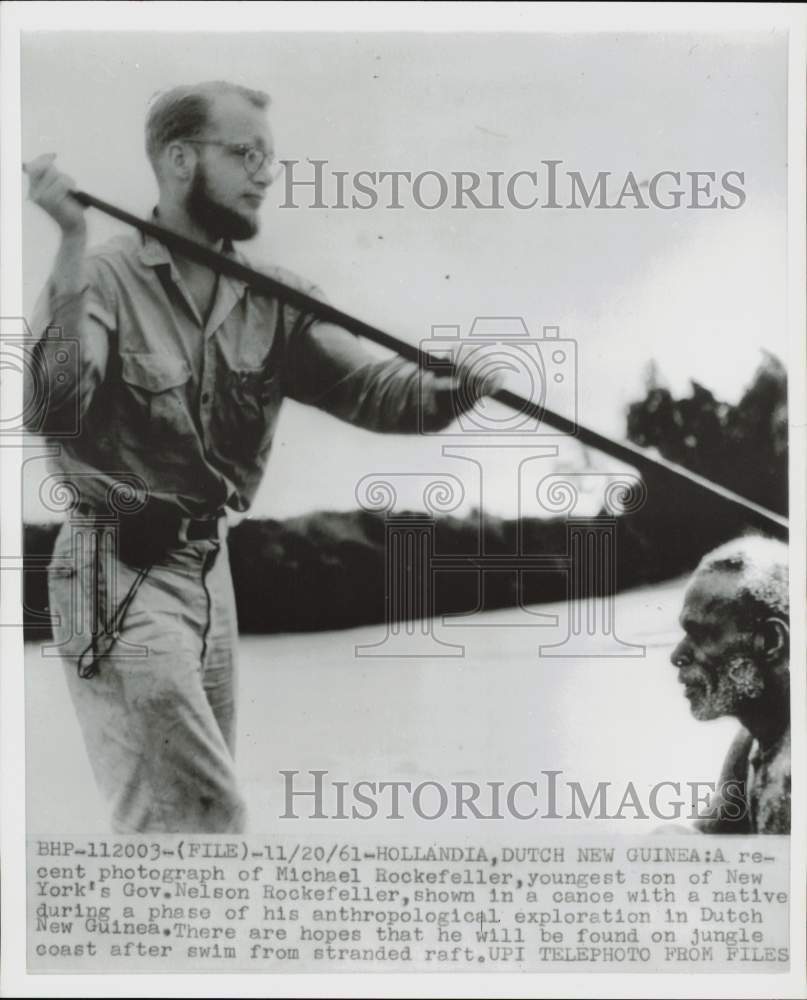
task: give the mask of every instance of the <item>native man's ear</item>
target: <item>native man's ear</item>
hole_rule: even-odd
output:
[[[775,662],[786,656],[789,649],[789,625],[786,620],[776,617],[770,617],[760,624],[755,634],[754,641],[756,651],[768,661]]]

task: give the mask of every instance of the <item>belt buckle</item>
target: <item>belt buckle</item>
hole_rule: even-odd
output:
[[[221,540],[222,525],[221,527],[222,516],[218,514],[209,518],[182,518],[177,531],[177,540],[183,544],[195,541],[203,541]],[[191,531],[193,526],[198,526],[198,530]]]

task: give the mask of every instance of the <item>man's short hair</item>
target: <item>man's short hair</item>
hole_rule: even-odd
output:
[[[706,555],[698,565],[695,576],[699,577],[711,573],[722,573],[733,577],[736,588],[736,596],[731,602],[738,616],[738,624],[742,627],[751,628],[761,619],[772,616],[787,620],[789,615],[788,568],[788,549],[786,544],[777,540],[760,536],[745,536],[724,544]]]
[[[159,156],[167,145],[174,140],[182,137],[193,138],[200,137],[209,123],[210,108],[215,97],[228,94],[238,94],[262,111],[270,105],[270,96],[263,92],[225,81],[211,81],[198,84],[178,86],[155,96],[148,110],[145,129],[147,155],[156,171]]]

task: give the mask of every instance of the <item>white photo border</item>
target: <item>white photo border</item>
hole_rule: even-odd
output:
[[[2,6],[2,129],[0,289],[1,315],[21,316],[20,32],[34,30],[195,31],[260,30],[305,31],[315,22],[317,31],[367,30],[564,32],[699,30],[716,33],[777,27],[789,31],[789,187],[790,469],[791,553],[801,557],[791,568],[793,608],[803,608],[805,531],[805,303],[805,23],[805,5],[753,4],[718,4],[326,3],[9,3]],[[793,798],[790,932],[791,964],[789,973],[772,975],[676,974],[414,974],[259,974],[255,973],[187,975],[29,975],[25,968],[25,839],[24,694],[21,635],[0,628],[2,719],[0,734],[2,809],[2,995],[27,997],[180,996],[414,996],[783,997],[802,997],[805,990],[805,909],[807,804],[803,793]],[[18,450],[0,449],[2,488],[0,539],[5,550],[21,551],[20,471]],[[794,711],[793,758],[794,788],[807,788],[805,707],[807,691],[803,659],[791,673]],[[20,606],[22,580],[6,573],[0,598],[4,609]],[[4,376],[2,406],[10,413],[21,397],[21,386]],[[807,644],[804,615],[793,615],[792,649],[804,651]]]

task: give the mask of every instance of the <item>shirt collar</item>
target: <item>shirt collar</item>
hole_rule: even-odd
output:
[[[153,267],[164,266],[169,267],[172,279],[177,282],[180,276],[168,247],[150,234],[141,233],[141,246],[137,256],[144,265]],[[232,241],[225,240],[222,247],[222,253],[226,256],[243,263],[246,263],[235,250]],[[225,280],[237,288],[239,296],[247,286],[243,280],[232,276],[227,276]],[[156,224],[160,222],[157,208],[155,207],[152,212],[151,218]]]

